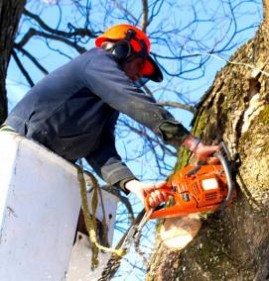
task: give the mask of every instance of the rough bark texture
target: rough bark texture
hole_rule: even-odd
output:
[[[0,125],[4,121],[7,115],[7,107],[6,86],[5,81],[7,73],[7,69],[9,62],[12,49],[18,25],[26,0],[2,0],[0,3]]]
[[[236,181],[238,189],[238,197],[236,203],[231,207],[227,209],[220,219],[209,219],[205,221],[199,235],[181,252],[168,249],[159,241],[153,257],[146,280],[191,280],[208,281],[212,280],[247,281],[262,281],[269,280],[269,152],[269,55],[268,0],[264,4],[264,20],[255,37],[242,47],[230,58],[230,62],[217,74],[213,84],[204,97],[199,106],[198,112],[195,117],[193,131],[195,135],[201,136],[206,143],[217,143],[223,139],[228,146],[236,166]]]

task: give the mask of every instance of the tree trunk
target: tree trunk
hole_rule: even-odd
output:
[[[204,222],[198,235],[184,250],[170,249],[161,241],[157,241],[157,248],[152,258],[147,280],[191,280],[208,281],[212,280],[247,281],[260,281],[269,280],[269,194],[269,74],[269,57],[268,0],[264,0],[264,20],[255,37],[239,49],[231,58],[225,67],[218,73],[212,86],[205,95],[200,104],[193,122],[193,133],[201,137],[205,143],[217,143],[222,140],[228,145],[233,160],[236,165],[236,181],[238,192],[237,199],[233,206],[229,207],[219,219],[210,218]]]
[[[5,81],[7,73],[8,63],[9,65],[10,56],[13,46],[18,25],[26,0],[2,0],[0,3],[0,125],[4,121],[7,116],[7,105],[6,86]]]

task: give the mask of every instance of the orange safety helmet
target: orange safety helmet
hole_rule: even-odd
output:
[[[119,24],[112,27],[106,30],[103,34],[96,38],[95,43],[96,47],[102,47],[103,42],[116,42],[115,47],[113,47],[113,54],[117,57],[119,61],[123,61],[127,59],[133,54],[141,55],[145,59],[145,63],[143,68],[141,71],[141,76],[152,80],[156,82],[162,82],[163,78],[162,72],[157,64],[150,55],[150,43],[149,39],[145,33],[137,27],[127,24]]]

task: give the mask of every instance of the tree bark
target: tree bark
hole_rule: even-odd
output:
[[[236,167],[235,175],[238,192],[237,201],[218,219],[210,218],[204,221],[198,236],[183,250],[168,249],[162,241],[157,241],[156,250],[152,257],[151,264],[147,276],[147,280],[191,280],[208,281],[212,280],[247,281],[260,281],[269,280],[269,234],[268,230],[269,206],[269,89],[269,30],[268,26],[269,18],[269,1],[265,0],[264,5],[264,20],[254,38],[241,47],[230,59],[226,66],[217,73],[213,84],[203,98],[199,106],[193,122],[193,133],[201,137],[205,143],[219,143],[222,139],[228,146]]]
[[[2,0],[0,3],[0,125],[4,121],[7,116],[8,109],[7,105],[6,86],[5,81],[7,73],[7,70],[13,45],[15,38],[16,33],[18,26],[18,24],[22,14],[23,8],[27,0]]]

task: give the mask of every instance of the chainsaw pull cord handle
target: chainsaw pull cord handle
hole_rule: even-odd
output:
[[[230,161],[231,161],[230,155],[228,150],[224,142],[221,142],[220,145],[228,159],[226,159],[224,155],[220,152],[218,152],[214,153],[214,156],[218,158],[222,166],[223,166],[224,172],[226,176],[228,189],[228,193],[227,196],[223,202],[218,208],[220,211],[224,209],[226,205],[232,198],[234,188],[234,184],[231,173]]]

